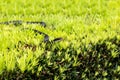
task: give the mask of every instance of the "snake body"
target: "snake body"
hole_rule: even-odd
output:
[[[4,24],[7,25],[12,24],[16,26],[22,25],[23,23],[30,24],[39,24],[44,27],[46,27],[46,23],[42,21],[39,22],[35,21],[25,21],[27,22],[20,20],[12,20],[14,21],[10,21],[0,22],[0,24]]]
[[[22,25],[23,23],[26,23],[26,24],[38,24],[44,27],[46,27],[46,23],[42,21],[39,22],[39,21],[26,21],[26,22],[21,20],[5,21],[5,22],[0,22],[0,24],[10,25],[11,24],[15,25],[16,26]],[[44,35],[44,40],[43,40],[44,42],[56,42],[56,41],[59,41],[63,39],[60,37],[59,38],[56,38],[53,40],[52,41],[49,41],[49,35],[43,32],[35,29],[32,29],[32,31],[34,31],[35,33],[42,34]],[[26,28],[26,29],[29,29],[29,28]],[[31,30],[31,29],[30,29]]]

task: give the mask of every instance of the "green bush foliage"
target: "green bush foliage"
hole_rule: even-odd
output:
[[[59,0],[34,0],[36,1],[28,0],[0,0],[0,22],[13,20],[34,21],[45,21],[47,25],[45,28],[39,25],[33,25],[35,24],[29,25],[25,24],[18,26],[14,26],[13,24],[7,25],[0,25],[0,79],[3,80],[23,80],[21,79],[30,80],[69,80],[79,80],[83,79],[87,80],[94,80],[98,79],[99,80],[103,79],[107,80],[114,79],[120,79],[120,40],[120,0],[70,0],[72,1],[66,0],[61,1]],[[62,40],[51,43],[43,43],[44,35],[35,34],[32,30],[22,30],[25,28],[36,29],[45,33],[49,35],[51,41],[58,37],[62,37]]]

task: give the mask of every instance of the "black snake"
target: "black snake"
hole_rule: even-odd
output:
[[[41,21],[40,22],[34,21],[27,21],[25,22],[21,20],[12,20],[14,21],[10,21],[0,22],[0,24],[3,24],[7,25],[12,24],[16,26],[22,25],[23,23],[30,24],[39,24],[44,27],[46,27],[46,23]]]
[[[38,24],[44,27],[46,27],[47,26],[45,22],[41,21],[40,22],[36,21],[27,21],[25,22],[21,20],[12,20],[14,21],[10,21],[0,22],[0,24],[2,24],[7,25],[12,24],[16,26],[22,25],[23,23],[30,24]],[[55,40],[49,41],[49,35],[41,31],[34,29],[30,29],[36,33],[45,35],[44,36],[44,42],[52,42],[61,41],[63,39],[60,37],[53,39]],[[30,28],[26,28],[24,29],[28,29]]]

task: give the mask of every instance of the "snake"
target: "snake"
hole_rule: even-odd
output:
[[[46,27],[46,23],[42,21],[38,22],[40,21],[25,21],[27,22],[20,20],[12,20],[14,21],[10,21],[0,22],[0,24],[3,24],[8,25],[12,24],[16,26],[22,25],[23,23],[30,24],[38,24],[44,27]]]
[[[46,27],[47,26],[45,22],[43,21],[28,21],[16,20],[12,20],[14,21],[10,21],[0,22],[0,24],[8,25],[13,24],[15,26],[19,26],[23,24],[23,23],[30,24],[38,24],[43,27]],[[44,38],[43,42],[48,43],[46,42],[52,42],[53,43],[54,42],[63,40],[63,38],[59,37],[54,39],[51,41],[49,39],[49,35],[43,32],[36,29],[35,29],[26,28],[22,30],[29,29],[35,32],[36,33],[45,35],[44,36]]]

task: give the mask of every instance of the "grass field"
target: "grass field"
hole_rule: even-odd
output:
[[[74,80],[89,79],[93,80],[97,79],[100,80],[102,79],[107,80],[111,79],[116,80],[120,79],[120,40],[120,0],[0,0],[0,22],[16,20],[29,21],[41,21],[45,22],[47,26],[44,28],[43,26],[35,24],[23,24],[19,26],[16,26],[12,24],[8,25],[0,24],[0,79],[3,80],[24,80],[22,79],[29,80],[68,80]],[[59,37],[63,39],[52,43],[43,43],[44,35],[35,34],[31,29],[35,29],[45,33],[45,34],[49,35],[50,42],[51,41]],[[29,30],[24,30],[25,27]]]

